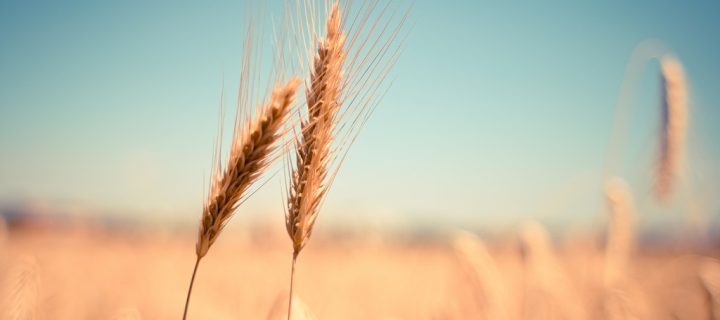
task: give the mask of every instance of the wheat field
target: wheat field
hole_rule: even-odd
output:
[[[477,230],[464,230],[476,222],[449,222],[425,229],[418,227],[420,218],[405,214],[403,228],[366,228],[359,224],[344,228],[331,224],[317,225],[324,205],[354,143],[391,86],[395,64],[400,61],[410,28],[406,23],[413,7],[393,7],[377,0],[286,2],[284,15],[269,37],[248,18],[241,60],[240,81],[231,136],[224,142],[224,90],[221,94],[220,115],[209,177],[197,223],[191,226],[172,219],[153,224],[148,220],[99,216],[52,214],[53,208],[0,206],[0,320],[60,319],[383,319],[581,319],[720,319],[720,253],[711,213],[691,185],[699,174],[689,159],[693,94],[686,68],[694,64],[680,59],[669,47],[649,39],[639,43],[629,57],[613,120],[608,124],[610,142],[605,152],[606,168],[591,168],[597,175],[600,215],[584,217],[595,220],[591,227],[577,233],[532,220],[531,212],[512,227],[486,226]],[[623,142],[634,142],[629,125],[647,128],[647,118],[631,122],[634,88],[639,87],[641,72],[655,66],[657,130],[641,142],[656,147],[651,151],[640,148],[627,157]],[[284,212],[269,212],[256,221],[233,219],[250,197],[274,179],[278,172],[285,175],[279,190]],[[459,141],[460,151],[449,155],[448,163],[430,166],[448,185],[432,184],[433,191],[453,187],[469,195],[475,186],[455,186],[449,170],[475,145]],[[688,225],[655,227],[646,211],[669,211]],[[394,154],[365,154],[365,160],[389,160]],[[462,134],[444,138],[438,131],[438,144],[449,145]],[[371,189],[386,178],[373,176],[364,181]],[[395,134],[396,123],[391,123],[381,140]],[[507,200],[522,202],[523,194],[507,194]],[[273,37],[267,57],[261,42]],[[444,222],[444,210],[435,210],[435,221]],[[697,204],[698,222],[687,213]],[[418,181],[404,183],[426,186],[420,171]],[[356,188],[353,198],[369,198]],[[512,149],[518,144],[511,138],[504,147]],[[520,162],[538,172],[545,169]],[[534,153],[551,152],[539,147]],[[358,205],[357,212],[371,211]]]
[[[622,272],[630,280],[613,290],[621,306],[615,315],[604,311],[605,292],[603,280],[604,253],[601,236],[565,239],[551,243],[554,270],[536,271],[538,262],[530,258],[520,235],[486,242],[482,251],[475,247],[468,253],[480,256],[485,252],[487,259],[470,260],[458,251],[452,234],[425,239],[391,238],[375,235],[347,238],[319,234],[301,258],[304,270],[296,275],[296,294],[317,319],[568,319],[567,312],[578,312],[586,319],[710,319],[712,312],[717,312],[717,293],[719,252],[714,250],[692,255],[690,248],[674,247],[638,249]],[[0,270],[3,292],[3,319],[176,319],[181,316],[190,264],[194,259],[192,231],[114,230],[86,226],[81,228],[26,228],[10,231],[1,250]],[[188,317],[192,319],[272,319],[285,318],[289,259],[287,244],[281,230],[272,231],[265,228],[229,231],[201,267]],[[493,278],[478,277],[476,271],[489,268],[496,270]],[[553,277],[547,273],[559,273],[561,280],[545,284],[542,277]],[[556,289],[572,291],[562,300],[557,300]],[[490,301],[501,291],[506,294],[507,299]],[[489,314],[491,308],[502,308],[506,313]],[[23,305],[13,303],[22,298]]]

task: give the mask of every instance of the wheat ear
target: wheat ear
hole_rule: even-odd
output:
[[[327,20],[327,33],[325,38],[320,40],[310,80],[310,85],[306,92],[308,118],[301,122],[301,135],[296,140],[296,167],[292,169],[292,180],[288,197],[288,204],[286,216],[286,228],[293,244],[293,254],[288,312],[288,319],[290,319],[292,307],[292,294],[294,271],[297,257],[310,235],[318,214],[321,201],[327,190],[328,164],[332,156],[333,131],[339,107],[340,87],[342,79],[342,69],[345,56],[344,46],[345,36],[340,27],[340,11],[338,5],[334,3]]]
[[[343,47],[345,37],[340,28],[340,14],[338,6],[334,5],[328,19],[327,26],[327,36],[320,41],[309,88],[306,93],[307,98],[308,118],[301,123],[302,133],[296,146],[296,165],[292,173],[292,183],[288,200],[288,209],[286,223],[286,227],[293,244],[294,254],[298,254],[305,244],[311,232],[317,217],[320,202],[326,190],[327,184],[328,163],[332,156],[331,147],[337,112],[339,108],[339,87],[342,76],[342,65],[345,55]]]
[[[688,107],[687,100],[688,92],[685,74],[681,63],[675,58],[671,56],[665,56],[660,59],[662,90],[662,102],[661,106],[662,114],[660,152],[657,167],[655,192],[658,199],[665,199],[669,197],[673,190],[675,182],[679,176],[682,166],[682,158],[686,135],[688,116]]]
[[[288,117],[288,112],[293,101],[295,93],[299,84],[299,80],[293,79],[274,89],[270,100],[255,118],[234,141],[227,166],[222,174],[213,177],[211,190],[203,209],[202,220],[199,231],[196,249],[197,258],[203,258],[210,247],[216,240],[228,220],[232,215],[248,189],[257,179],[270,163],[272,153],[280,136],[281,131]]]
[[[305,9],[298,8],[297,13],[305,12],[304,20],[299,18],[295,30],[300,31],[298,48],[303,48],[298,53],[302,70],[309,69],[309,80],[306,84],[305,100],[306,110],[300,113],[300,129],[295,138],[295,150],[288,156],[289,178],[285,216],[286,229],[293,245],[293,254],[290,281],[290,292],[288,304],[288,320],[292,309],[293,287],[295,268],[298,255],[308,241],[326,196],[350,147],[385,92],[384,80],[400,54],[400,45],[395,42],[408,13],[404,15],[398,24],[392,21],[394,15],[385,15],[388,5],[376,12],[378,1],[372,0],[360,6],[359,11],[349,15],[335,1],[326,12],[324,36],[319,37],[316,28],[315,10],[313,1],[304,2]]]
[[[196,261],[187,295],[183,319],[187,317],[187,310],[194,280],[200,260],[204,257],[219,235],[241,201],[246,196],[246,192],[268,166],[273,158],[273,153],[279,141],[298,87],[301,82],[297,79],[292,79],[282,85],[275,88],[268,103],[262,108],[251,122],[243,127],[242,131],[234,137],[229,159],[224,171],[217,171],[211,182],[211,188],[204,207],[196,245]]]

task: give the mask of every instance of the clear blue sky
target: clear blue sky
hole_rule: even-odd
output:
[[[417,0],[411,15],[413,28],[394,74],[396,82],[355,144],[330,195],[322,219],[329,221],[370,221],[401,224],[406,221],[445,222],[455,225],[489,226],[509,224],[529,218],[565,223],[594,223],[603,210],[600,189],[614,112],[626,63],[635,46],[647,38],[661,39],[683,62],[691,84],[692,104],[688,163],[693,172],[682,190],[692,195],[671,206],[679,212],[694,202],[716,217],[720,206],[720,140],[720,2],[674,1],[533,2],[433,1]],[[5,1],[0,3],[0,202],[23,200],[71,202],[120,214],[192,221],[198,219],[211,160],[220,90],[232,91],[237,85],[246,13],[242,1]],[[630,182],[641,206],[658,211],[647,203],[658,125],[658,67],[654,61],[644,71],[633,112],[622,176]],[[242,208],[240,215],[282,214],[279,182],[271,182]],[[281,15],[272,5],[269,11]]]

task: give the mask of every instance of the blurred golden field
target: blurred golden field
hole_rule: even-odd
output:
[[[488,265],[473,266],[453,245],[453,233],[439,234],[432,237],[385,237],[378,235],[347,236],[319,234],[298,262],[295,293],[318,319],[479,319],[500,317],[530,319],[606,318],[639,319],[712,319],[713,298],[700,278],[703,272],[718,280],[717,274],[703,269],[720,267],[718,263],[691,252],[699,252],[700,248],[672,247],[637,249],[624,272],[628,280],[609,293],[603,289],[604,248],[602,234],[569,237],[554,241],[551,250],[557,262],[553,270],[539,271],[532,250],[513,234],[486,243],[492,260],[481,263],[495,263],[498,271],[493,290],[508,294],[499,306],[498,292],[483,291],[490,286],[478,277]],[[180,319],[194,256],[195,233],[189,231],[165,231],[145,229],[110,229],[85,226],[60,228],[15,228],[5,233],[0,253],[4,319]],[[285,319],[290,254],[285,236],[280,230],[259,227],[227,233],[200,267],[189,313],[190,319]],[[609,294],[617,297],[619,308],[611,313],[605,305]],[[717,258],[719,251],[704,252],[704,256]]]
[[[209,177],[203,177],[205,199],[190,226],[188,200],[201,189],[184,189],[200,170],[197,147],[179,134],[201,132],[189,125],[197,115],[178,116],[179,106],[160,111],[155,119],[143,109],[99,117],[86,111],[65,116],[101,125],[73,133],[93,147],[77,151],[48,139],[46,153],[23,152],[40,148],[37,140],[6,139],[18,146],[0,186],[0,320],[62,319],[430,319],[720,319],[720,259],[717,188],[713,188],[716,155],[705,158],[689,152],[701,148],[689,120],[695,95],[685,69],[701,71],[703,63],[682,59],[661,41],[651,38],[637,44],[627,63],[614,116],[574,107],[593,100],[582,91],[609,92],[580,81],[575,89],[564,84],[597,77],[597,70],[579,68],[555,52],[564,52],[584,65],[596,60],[564,47],[533,51],[533,59],[489,60],[482,54],[459,59],[475,43],[479,52],[525,52],[560,40],[578,48],[585,33],[555,38],[520,30],[528,39],[548,41],[512,50],[504,44],[519,41],[506,35],[494,46],[482,38],[461,37],[451,46],[433,46],[452,53],[452,59],[437,59],[430,50],[428,63],[409,52],[416,65],[401,71],[423,70],[389,104],[408,104],[386,115],[374,141],[382,148],[362,150],[366,167],[349,178],[350,192],[336,198],[343,213],[321,227],[315,227],[325,200],[353,144],[394,80],[393,68],[402,55],[412,26],[405,25],[414,5],[394,7],[372,0],[351,6],[354,1],[289,1],[271,37],[248,16],[232,134],[226,138],[224,77],[221,85],[220,114]],[[275,162],[284,164],[283,197],[284,224],[279,213],[233,219],[241,206],[277,174]],[[546,55],[586,74],[551,78],[558,70],[507,68],[525,60],[537,65],[557,66],[533,60]],[[95,134],[117,119],[146,119],[148,126],[117,126],[114,139]],[[37,136],[52,136],[74,125],[58,116],[26,108],[62,124]],[[646,91],[642,71],[650,66],[657,90],[636,100],[634,94]],[[632,107],[640,102],[657,106],[654,117],[633,113]],[[581,148],[596,147],[606,133],[610,139],[605,153]],[[562,210],[551,213],[536,204],[557,201]],[[549,196],[563,180],[569,180],[559,200]],[[426,104],[425,121],[402,128],[420,113]],[[503,30],[493,24],[455,30]],[[264,41],[274,39],[266,64]],[[578,94],[578,101],[555,99],[569,93]],[[182,33],[182,53],[193,43]],[[580,187],[585,176],[592,178],[592,189]],[[457,13],[449,16],[449,26],[463,20]],[[575,218],[585,219],[582,231],[574,228]],[[185,90],[169,86],[199,106]],[[560,29],[578,29],[573,22],[565,22]],[[174,133],[157,125],[172,122]],[[161,58],[135,62],[144,67]],[[594,195],[602,183],[603,202]],[[37,173],[35,180],[15,172]],[[527,30],[548,29],[528,23]],[[96,100],[114,100],[97,92]],[[495,82],[509,86],[503,89],[491,87]],[[444,32],[426,38],[447,38]],[[494,68],[469,68],[490,63]],[[609,126],[586,126],[607,121]],[[646,136],[632,135],[634,127]],[[192,56],[193,62],[211,59]],[[439,91],[434,100],[427,91]],[[173,106],[163,100],[155,105]]]

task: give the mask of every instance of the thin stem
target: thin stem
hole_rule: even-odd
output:
[[[293,254],[291,270],[290,285],[289,295],[288,312],[287,320],[291,320],[292,303],[293,297],[293,289],[294,279],[295,267],[298,254],[298,252],[294,250]]]
[[[182,320],[186,320],[189,303],[192,290],[197,270],[199,265],[200,259],[200,257],[197,257],[194,267],[186,299],[183,316]]]

